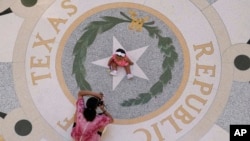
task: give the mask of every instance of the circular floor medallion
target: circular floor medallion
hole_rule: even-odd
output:
[[[214,32],[210,24],[198,8],[189,1],[185,1],[185,13],[183,7],[176,2],[163,1],[159,6],[152,1],[131,3],[117,1],[113,3],[102,1],[92,1],[88,3],[84,1],[73,2],[55,1],[43,14],[31,30],[31,35],[23,52],[26,84],[35,109],[39,112],[48,125],[65,138],[70,139],[70,131],[73,121],[74,105],[79,88],[85,88],[104,92],[108,110],[115,116],[115,123],[108,128],[107,133],[113,137],[103,136],[104,140],[114,141],[118,139],[115,135],[120,133],[119,139],[128,140],[124,135],[129,135],[129,140],[139,140],[143,138],[149,140],[179,139],[197,125],[202,124],[205,114],[209,111],[217,93],[221,76],[221,55]],[[108,73],[104,63],[116,47],[123,47],[136,61],[134,66],[135,76],[134,80],[127,80],[124,74],[122,78],[113,79]],[[18,95],[22,95],[21,91]]]

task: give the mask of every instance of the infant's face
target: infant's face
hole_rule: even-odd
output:
[[[116,55],[116,57],[118,60],[122,60],[124,58],[122,56]]]

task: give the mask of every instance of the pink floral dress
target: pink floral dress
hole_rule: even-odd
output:
[[[83,113],[85,106],[83,98],[79,98],[76,103],[76,125],[77,126],[73,127],[71,134],[72,138],[76,141],[100,141],[100,135],[98,134],[97,133],[99,129],[104,127],[110,123],[111,121],[111,119],[107,116],[103,114],[104,115],[97,115],[93,121],[91,122],[86,121],[86,120],[83,115]]]

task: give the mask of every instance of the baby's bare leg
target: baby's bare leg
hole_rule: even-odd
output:
[[[111,70],[117,70],[117,64],[115,62],[111,62]]]
[[[126,66],[124,66],[126,73],[127,74],[131,74],[131,72],[130,65]]]
[[[111,64],[111,68],[110,75],[114,75],[113,76],[117,75],[117,64],[115,62],[111,62],[110,66]]]

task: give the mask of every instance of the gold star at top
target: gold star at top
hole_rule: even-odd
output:
[[[131,30],[135,30],[139,32],[143,31],[142,30],[143,25],[147,20],[148,22],[149,17],[148,16],[139,18],[137,17],[137,13],[135,11],[131,10],[130,9],[129,13],[132,20],[130,24],[129,25],[129,29]]]

